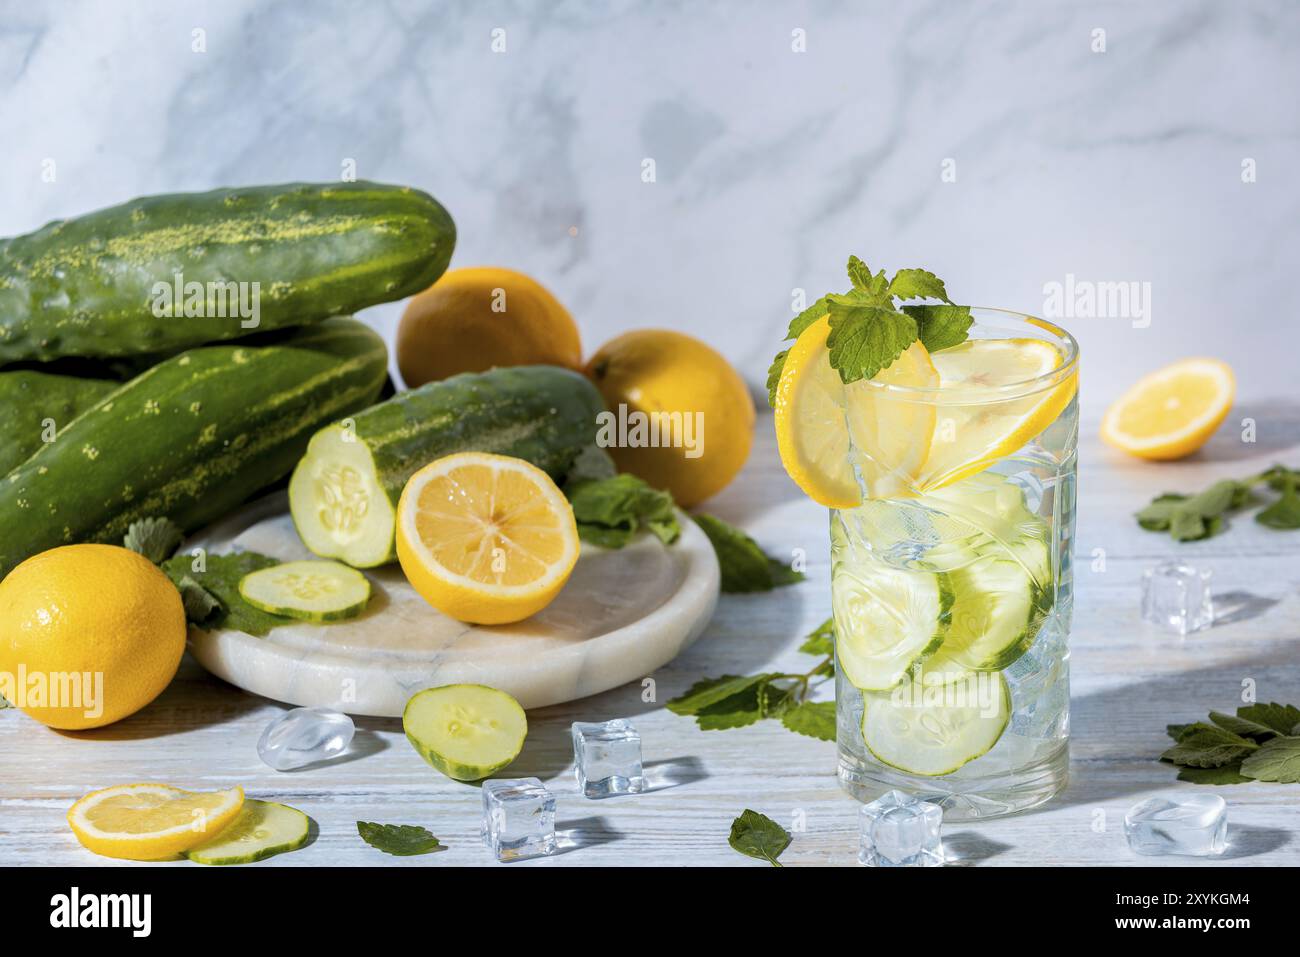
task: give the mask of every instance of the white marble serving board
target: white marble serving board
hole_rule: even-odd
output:
[[[275,628],[264,638],[237,631],[190,629],[189,649],[210,672],[252,693],[299,705],[329,707],[358,715],[399,716],[411,694],[426,687],[459,682],[483,683],[507,691],[529,709],[580,699],[653,674],[701,634],[715,609],[719,591],[719,569],[712,547],[696,524],[682,516],[682,537],[670,547],[645,533],[621,550],[607,550],[585,544],[572,576],[554,603],[532,618],[509,626],[476,626],[458,622],[435,610],[411,588],[397,564],[365,571],[374,589],[368,609],[355,620],[330,624],[295,623]],[[284,561],[313,557],[301,543],[289,517],[283,492],[255,503],[186,544],[216,553],[250,549]]]

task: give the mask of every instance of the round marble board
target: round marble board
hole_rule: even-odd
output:
[[[240,631],[189,629],[189,649],[207,670],[249,692],[298,705],[328,707],[357,715],[400,716],[410,695],[424,688],[453,683],[480,683],[507,691],[529,709],[582,698],[652,674],[700,635],[712,615],[719,594],[719,569],[712,546],[697,525],[682,515],[682,536],[670,547],[644,533],[623,549],[607,550],[584,543],[572,576],[557,599],[539,614],[510,626],[476,626],[458,622],[433,609],[411,587],[396,564],[364,571],[373,586],[370,604],[359,618],[331,624],[291,623],[256,638]],[[255,502],[185,544],[186,549],[202,547],[212,554],[249,549],[284,561],[312,557],[295,532],[282,491]]]

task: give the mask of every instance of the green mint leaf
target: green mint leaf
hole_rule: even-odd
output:
[[[167,518],[147,518],[131,523],[123,540],[124,547],[140,554],[155,564],[160,564],[173,555],[183,539],[182,530]]]
[[[873,275],[870,269],[862,260],[855,256],[849,256],[847,271],[852,287],[851,293],[844,294],[860,302],[889,306],[891,301],[889,285],[883,270]],[[827,296],[832,299],[836,297]]]
[[[609,548],[621,548],[643,528],[650,531],[667,544],[674,542],[681,533],[671,494],[653,488],[630,472],[599,480],[582,479],[566,484],[565,492],[571,504],[580,535],[584,540]]]
[[[707,514],[697,514],[692,517],[711,541],[719,562],[721,573],[721,590],[726,593],[748,593],[771,590],[776,587],[791,584],[803,580],[804,574],[795,571],[787,564],[765,554],[753,539],[740,530],[722,520]]]
[[[883,306],[873,305],[846,304],[832,299],[830,305],[830,334],[828,340],[830,362],[846,384],[862,379],[869,379],[894,362],[918,337],[917,322],[908,315]]]
[[[888,285],[888,290],[891,296],[900,300],[925,299],[937,299],[950,303],[943,281],[927,270],[916,268],[898,270]]]
[[[1168,749],[1161,755],[1161,759],[1175,764],[1196,767],[1218,767],[1241,759],[1259,747],[1255,742],[1211,724],[1198,722],[1187,729],[1174,746]]]
[[[1239,715],[1230,715],[1212,710],[1209,715],[1211,722],[1229,732],[1258,741],[1266,740],[1281,733],[1265,725]]]
[[[1186,767],[1181,767],[1176,779],[1194,784],[1213,785],[1229,785],[1245,783],[1249,783],[1252,779],[1240,774],[1241,762],[1236,762],[1212,768]]]
[[[1166,726],[1166,733],[1176,742],[1194,726],[1193,724],[1170,724]]]
[[[833,616],[822,623],[806,637],[805,641],[799,647],[799,651],[810,655],[829,656],[834,654],[834,621]]]
[[[1287,736],[1274,738],[1259,746],[1258,750],[1246,757],[1241,764],[1241,774],[1251,779],[1277,783],[1300,783],[1300,737]]]
[[[775,821],[756,811],[747,809],[732,822],[728,841],[729,845],[741,854],[768,862],[774,866],[782,866],[777,860],[791,842],[791,835]]]
[[[735,696],[746,693],[755,686],[771,679],[773,674],[758,674],[746,676],[725,675],[718,678],[704,678],[697,682],[681,695],[668,701],[665,706],[670,712],[680,715],[695,715],[708,708]]]
[[[823,740],[832,741],[836,740],[836,705],[834,701],[827,702],[805,702],[785,712],[781,717],[782,724],[788,729],[794,732]]]
[[[163,563],[161,567],[185,597],[185,580],[198,585],[219,603],[220,609],[197,624],[208,629],[234,629],[262,638],[273,628],[295,622],[295,619],[266,613],[248,604],[239,593],[238,583],[246,574],[279,564],[278,560],[253,552],[238,552],[221,555],[205,555],[203,572],[193,569],[194,559],[188,554],[177,555]],[[195,611],[201,610],[202,605],[195,605]],[[202,601],[192,596],[190,601]]]
[[[754,724],[765,716],[759,700],[759,690],[757,686],[747,692],[739,695],[704,710],[695,716],[697,726],[705,731],[729,730]]]
[[[850,254],[847,265],[847,273],[853,288],[865,291],[870,291],[873,284],[874,276],[870,268],[858,257]]]
[[[802,332],[826,315],[828,311],[828,298],[824,296],[819,298],[794,317],[789,324],[786,337],[787,340],[796,340]]]
[[[1193,541],[1210,537],[1222,531],[1226,514],[1247,504],[1251,498],[1250,484],[1232,480],[1221,480],[1203,491],[1191,496],[1174,493],[1165,493],[1157,497],[1135,515],[1140,526],[1151,531],[1168,531],[1175,541]]]
[[[357,821],[356,824],[359,835],[367,844],[393,856],[414,856],[447,849],[444,845],[426,829],[418,826],[383,824]]]
[[[225,613],[221,603],[208,591],[189,575],[184,575],[174,582],[181,594],[186,620],[191,623],[202,627],[206,625],[219,613]]]
[[[1300,528],[1300,497],[1294,477],[1290,477],[1282,483],[1280,498],[1256,514],[1255,518],[1258,523],[1274,529],[1287,530]]]
[[[1237,717],[1267,728],[1282,736],[1295,734],[1296,725],[1300,723],[1300,710],[1294,706],[1271,703],[1257,703],[1237,708]]]
[[[967,339],[969,329],[973,322],[969,307],[956,305],[904,305],[901,310],[917,322],[919,338],[926,350],[932,353],[961,344]]]
[[[1300,470],[1292,469],[1280,464],[1271,467],[1258,478],[1264,481],[1275,491],[1282,492],[1288,484],[1300,485]]]
[[[769,406],[775,409],[777,390],[784,367],[785,361],[789,353],[788,349],[777,353],[768,371],[766,382]]]

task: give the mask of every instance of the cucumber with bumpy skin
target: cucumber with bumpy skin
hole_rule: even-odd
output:
[[[369,581],[355,569],[337,562],[308,560],[282,563],[246,574],[239,582],[239,595],[252,606],[270,614],[317,622],[337,621],[355,617],[363,612],[369,601],[371,592]]]
[[[388,354],[381,338],[366,326],[351,319],[332,319],[269,345],[220,345],[197,348],[162,362],[109,394],[57,433],[56,437],[0,481],[0,578],[27,557],[55,546],[77,542],[121,542],[131,523],[144,518],[167,518],[188,533],[217,519],[290,472],[313,432],[325,423],[365,408],[377,395],[384,380]]]
[[[490,452],[525,459],[559,481],[581,451],[595,441],[597,415],[605,409],[601,395],[586,378],[569,370],[550,366],[525,366],[461,374],[398,395],[347,420],[330,425],[314,435],[289,484],[291,514],[303,543],[318,556],[338,559],[356,567],[373,567],[395,560],[396,507],[406,483],[416,471],[440,457],[462,451]]]
[[[251,799],[245,799],[238,817],[212,840],[185,853],[186,858],[194,862],[207,865],[235,865],[255,862],[302,847],[309,838],[311,821],[307,815],[297,809],[281,804]]]
[[[425,689],[409,699],[403,714],[403,727],[413,747],[428,763],[455,781],[478,781],[509,765],[522,750],[528,728],[525,712],[512,696],[495,688],[474,684],[458,684]]]
[[[0,371],[0,476],[22,463],[43,445],[48,430],[55,431],[64,427],[83,411],[117,388],[122,383],[112,380],[53,374],[25,369]]]
[[[455,227],[447,211],[428,194],[406,187],[356,182],[324,184],[290,184],[144,197],[75,218],[53,222],[33,233],[0,241],[0,362],[73,356],[118,356],[171,353],[202,344],[352,313],[370,305],[398,300],[428,288],[446,269],[455,241]]]

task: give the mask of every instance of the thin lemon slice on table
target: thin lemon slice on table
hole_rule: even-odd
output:
[[[210,792],[193,792],[158,783],[138,783],[116,786],[92,792],[76,802],[67,813],[68,822],[80,843],[89,850],[104,856],[130,860],[153,861],[170,859],[211,840],[237,818],[244,803],[242,787]]]
[[[922,389],[935,387],[939,380],[929,354],[918,340],[871,380],[844,384],[828,358],[829,317],[823,317],[802,332],[787,355],[776,391],[774,407],[778,447],[784,467],[799,487],[819,504],[833,508],[851,508],[861,503],[863,486],[872,498],[907,493],[927,456],[935,420],[934,407],[906,393],[889,388]]]
[[[981,471],[1025,445],[1054,422],[1078,391],[1076,371],[1039,389],[1028,385],[1060,368],[1065,358],[1054,344],[1031,338],[971,339],[931,355],[939,380],[939,390],[935,395],[937,414],[934,437],[920,475],[923,489],[940,488]]]
[[[1101,425],[1101,438],[1112,446],[1144,459],[1163,460],[1184,457],[1202,447],[1222,422],[1231,408],[1235,393],[1235,378],[1227,363],[1207,358],[1189,358],[1173,363],[1140,379],[1108,408]]]
[[[495,454],[466,452],[442,457],[414,474],[405,486],[398,507],[396,543],[400,565],[414,588],[434,607],[457,620],[481,624],[501,624],[519,621],[543,609],[559,594],[577,561],[580,545],[575,519],[566,498],[546,473],[524,460]]]

